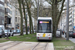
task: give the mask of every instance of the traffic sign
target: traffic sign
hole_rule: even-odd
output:
[[[72,27],[75,29],[75,26]]]

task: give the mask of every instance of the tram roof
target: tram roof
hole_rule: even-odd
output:
[[[51,20],[52,20],[52,17],[38,17],[38,19],[43,19],[48,20],[46,19]]]

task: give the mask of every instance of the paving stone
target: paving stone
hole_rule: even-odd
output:
[[[14,42],[9,41],[11,42],[7,41],[9,42],[0,43],[1,44],[3,44],[10,43],[10,44],[0,47],[0,50],[33,50],[31,49],[37,50],[35,49],[40,50],[44,50],[46,48],[46,50],[54,50],[54,48],[53,43],[42,42],[38,43],[40,42],[24,42],[14,41],[16,42],[12,41]],[[46,46],[47,47],[45,47],[45,46]]]

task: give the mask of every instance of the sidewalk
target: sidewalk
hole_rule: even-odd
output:
[[[37,50],[35,49],[40,50],[45,50],[43,49],[48,50],[54,50],[54,48],[53,43],[41,42],[26,42],[14,41],[7,41],[9,42],[0,43],[0,50]]]
[[[69,37],[69,40],[73,42],[74,44],[75,42],[75,38]],[[65,35],[65,34],[61,36],[66,39],[65,36]]]

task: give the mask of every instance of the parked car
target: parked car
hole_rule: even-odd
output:
[[[21,32],[18,28],[16,31],[17,34],[20,34]]]
[[[5,37],[5,35],[3,31],[1,29],[0,31],[0,38]]]
[[[69,31],[69,37],[71,37],[75,38],[75,31]],[[66,33],[65,36],[66,38]]]
[[[5,30],[5,29],[4,25],[0,25],[0,30]]]
[[[13,36],[13,32],[10,30],[4,30],[5,37],[6,36],[10,36],[8,37]]]
[[[75,31],[73,31],[73,33],[72,37],[75,38]]]
[[[16,30],[13,30],[13,34],[16,34]]]
[[[4,33],[6,37],[9,36],[8,30],[4,30]],[[8,34],[8,35],[7,36],[7,34]]]
[[[73,35],[73,31],[69,31],[69,37],[72,37]]]

